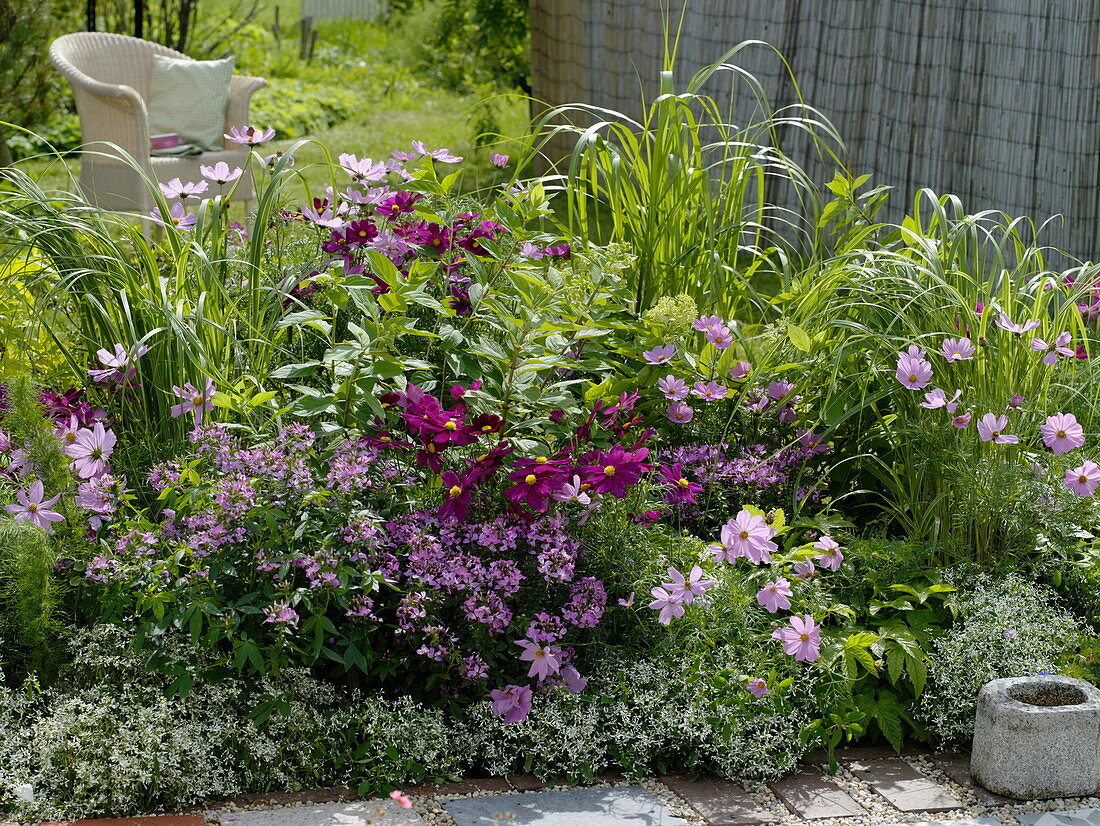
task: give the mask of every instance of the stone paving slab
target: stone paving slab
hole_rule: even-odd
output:
[[[389,798],[342,802],[252,811],[235,811],[210,813],[223,826],[427,826],[414,810],[404,808]],[[158,821],[140,826],[166,826]]]
[[[849,767],[854,775],[867,783],[893,806],[903,812],[938,812],[961,808],[965,805],[944,788],[933,782],[907,763],[899,759],[866,759],[849,761]]]
[[[131,818],[116,818],[102,819],[53,821],[41,824],[41,826],[205,826],[206,822],[201,815],[171,815],[169,816],[142,816]]]
[[[920,821],[905,823],[891,823],[871,824],[871,826],[1002,826],[1001,822],[997,819],[986,817],[968,818],[938,821]]]
[[[739,785],[731,781],[705,774],[692,782],[689,775],[663,775],[660,780],[673,792],[688,803],[710,826],[754,826],[772,823],[777,820],[774,814],[764,809]]]
[[[801,818],[809,820],[830,818],[861,817],[867,814],[864,808],[841,788],[822,775],[815,772],[807,772],[789,776],[767,784],[772,791],[792,813]]]
[[[618,787],[537,792],[459,799],[443,802],[443,808],[459,826],[496,826],[503,823],[512,826],[687,826],[683,820],[672,815],[658,798],[640,786]]]
[[[1092,808],[1074,810],[1047,812],[1042,813],[1017,815],[1017,819],[1025,826],[1100,826],[1100,809]]]
[[[934,764],[950,779],[961,786],[968,789],[980,800],[988,804],[997,806],[1017,803],[1018,801],[989,791],[975,781],[970,773],[970,758],[962,755],[938,755],[932,759]]]

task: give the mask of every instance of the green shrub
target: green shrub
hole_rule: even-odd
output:
[[[1001,579],[963,577],[956,572],[966,590],[958,599],[962,615],[956,624],[931,642],[928,685],[917,707],[917,716],[944,745],[958,745],[972,735],[978,690],[992,679],[1033,675],[1041,671],[1056,672],[1067,653],[1075,647],[1084,630],[1074,617],[1058,605],[1055,595],[1049,589],[1029,583],[1015,574]]]

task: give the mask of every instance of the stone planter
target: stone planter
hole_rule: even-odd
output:
[[[1055,675],[999,679],[986,684],[979,693],[970,770],[974,779],[990,791],[1018,799],[1045,799],[1063,797],[1091,796],[1100,791],[1100,690],[1085,681]]]

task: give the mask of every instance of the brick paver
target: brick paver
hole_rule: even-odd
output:
[[[739,785],[731,781],[706,775],[692,782],[687,774],[661,776],[661,781],[673,792],[684,800],[711,826],[751,826],[776,822],[776,816],[763,808]]]
[[[865,759],[851,761],[848,765],[854,775],[867,783],[893,806],[903,812],[939,812],[962,808],[964,804],[944,788],[930,780],[907,763],[899,759]]]
[[[834,783],[824,776],[815,772],[807,772],[790,776],[767,784],[793,814],[807,820],[865,816],[866,812],[860,804]]]
[[[975,781],[970,773],[970,761],[968,757],[961,755],[937,755],[934,759],[935,765],[950,779],[961,786],[968,789],[980,800],[990,805],[1004,805],[1019,802],[989,791]]]

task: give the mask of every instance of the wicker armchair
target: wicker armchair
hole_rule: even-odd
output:
[[[150,191],[136,170],[122,159],[119,149],[130,155],[150,178],[163,183],[177,177],[189,182],[201,179],[199,166],[224,161],[231,166],[245,166],[248,148],[225,142],[223,150],[182,157],[151,157],[147,110],[152,77],[152,54],[188,59],[185,55],[158,44],[118,34],[83,32],[61,36],[52,43],[48,52],[53,65],[70,81],[80,119],[85,152],[82,156],[80,183],[90,201],[103,209],[148,213],[154,205]],[[267,85],[264,79],[255,77],[232,76],[225,128],[247,125],[250,95]],[[252,181],[246,174],[235,191],[234,198],[247,201],[252,199]],[[217,194],[217,187],[212,187],[204,198]]]

